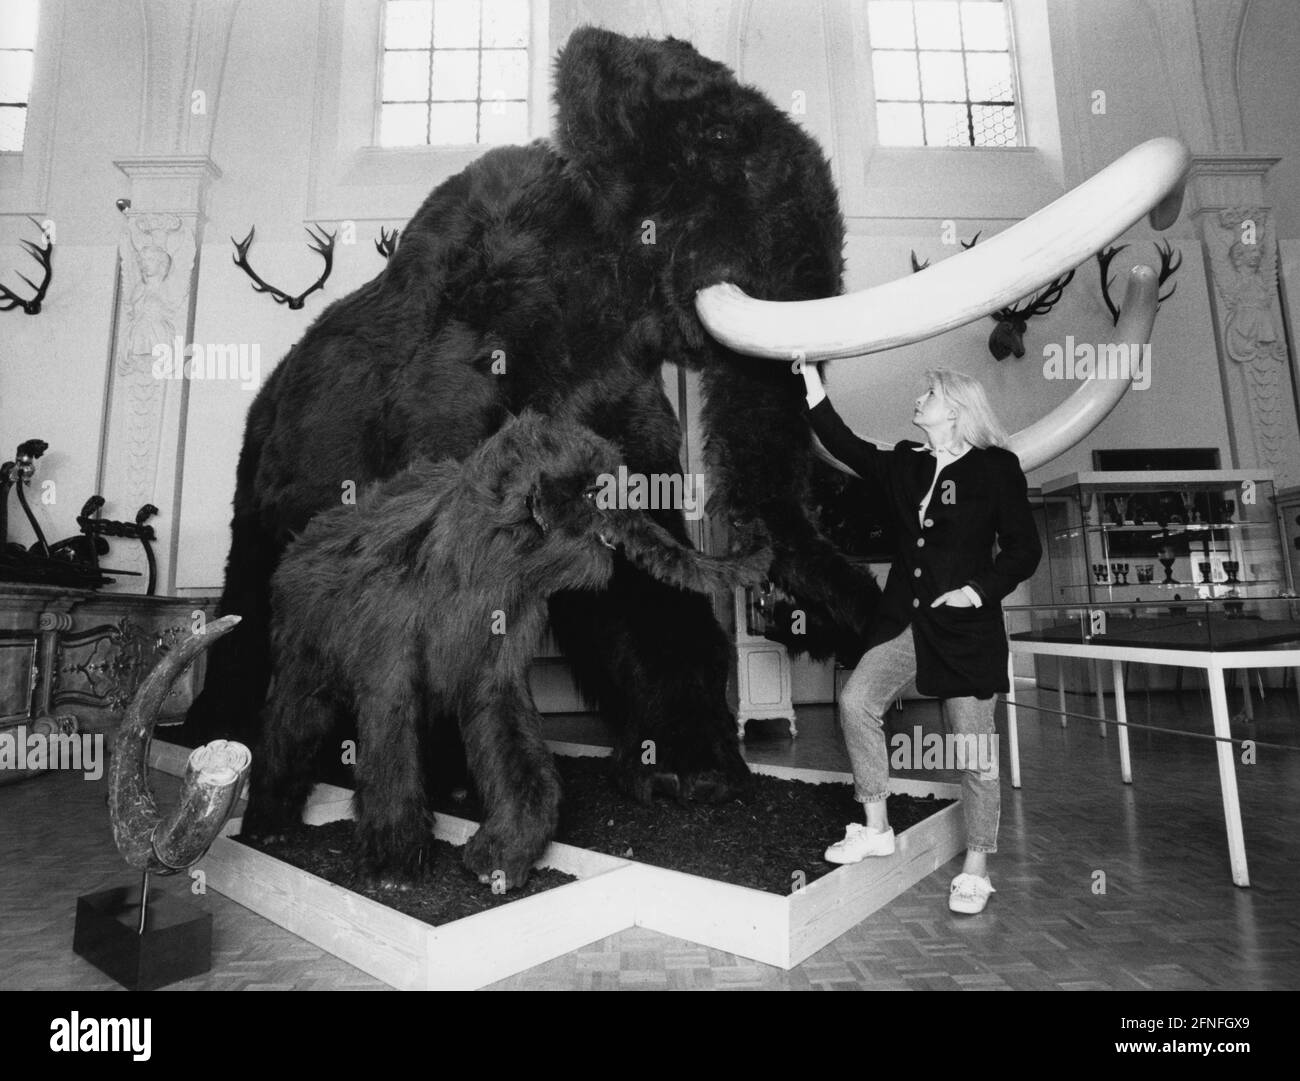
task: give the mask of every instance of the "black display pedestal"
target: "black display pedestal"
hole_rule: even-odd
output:
[[[117,887],[78,898],[73,951],[129,990],[152,990],[211,970],[212,915],[173,896],[149,894],[144,931],[140,934],[140,890],[130,887]]]

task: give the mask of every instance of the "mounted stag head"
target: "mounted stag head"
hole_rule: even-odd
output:
[[[318,225],[306,229],[313,242],[309,246],[322,257],[325,267],[316,282],[298,296],[292,296],[265,282],[251,267],[246,257],[255,237],[255,227],[251,227],[248,235],[242,242],[232,239],[237,253],[232,259],[252,280],[255,291],[270,294],[278,304],[287,304],[290,310],[300,310],[308,296],[317,290],[322,289],[332,270],[333,252],[337,233],[327,233]]]
[[[1018,359],[1024,356],[1023,338],[1029,318],[1048,313],[1059,300],[1064,289],[1073,277],[1074,269],[1052,281],[1046,289],[1036,295],[1027,304],[1003,307],[992,313],[991,317],[997,324],[989,338],[989,348],[996,361],[1000,361],[1013,353]],[[929,259],[921,263],[913,250],[910,263],[915,274],[930,266]],[[962,248],[969,251],[979,241],[980,231],[969,241],[960,241]]]
[[[1023,357],[1025,352],[1023,340],[1028,321],[1034,317],[1049,313],[1056,304],[1075,274],[1072,268],[1069,272],[1053,280],[1046,288],[1024,304],[1004,307],[993,313],[992,317],[997,323],[988,340],[989,349],[995,360],[1000,361],[1013,354],[1018,360]]]
[[[30,221],[40,229],[46,242],[43,248],[25,239],[20,242],[29,255],[42,266],[42,279],[39,286],[21,273],[17,274],[27,285],[35,291],[32,297],[24,298],[0,284],[0,312],[19,308],[29,315],[36,315],[41,311],[42,305],[52,278],[52,255],[54,248],[54,243],[52,238],[36,219],[29,217]]]
[[[1111,299],[1109,290],[1112,280],[1109,275],[1109,267],[1114,258],[1129,245],[1126,244],[1107,248],[1096,255],[1100,273],[1101,287],[1103,299],[1112,317],[1112,323],[1117,325],[1120,315],[1120,310]],[[1178,271],[1182,262],[1181,252],[1174,252],[1168,241],[1154,244],[1160,261],[1157,286],[1161,286]],[[1162,303],[1173,296],[1177,287],[1176,282],[1167,292],[1158,296],[1158,303]]]
[[[1038,294],[1027,304],[1003,307],[992,313],[991,317],[997,324],[988,341],[990,351],[996,360],[1000,361],[1013,353],[1018,359],[1024,356],[1023,336],[1026,331],[1028,320],[1036,315],[1046,314],[1059,301],[1061,294],[1072,278],[1074,269],[1050,282],[1048,287]],[[930,263],[920,264],[912,252],[912,264],[914,273],[925,269]],[[979,241],[979,232],[968,242],[962,241],[962,247],[968,251]]]

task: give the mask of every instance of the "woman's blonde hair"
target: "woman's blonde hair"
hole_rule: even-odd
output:
[[[995,414],[982,385],[972,377],[952,369],[933,369],[924,373],[929,385],[939,390],[944,400],[952,405],[956,410],[955,435],[972,446],[981,449],[991,446],[1005,447],[1008,436]]]

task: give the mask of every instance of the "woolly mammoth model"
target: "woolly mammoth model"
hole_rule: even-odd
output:
[[[472,778],[485,805],[486,820],[465,848],[465,865],[485,882],[495,876],[507,889],[522,883],[554,833],[561,788],[527,685],[527,667],[546,628],[547,599],[561,590],[588,592],[604,588],[615,573],[615,554],[657,582],[682,590],[708,592],[762,577],[772,553],[758,549],[734,561],[721,561],[689,549],[642,512],[619,507],[605,497],[622,460],[614,445],[571,423],[526,412],[459,462],[416,463],[364,494],[357,503],[318,515],[287,551],[272,583],[273,674],[245,829],[256,836],[274,833],[297,821],[312,782],[311,766],[339,711],[355,716],[357,726],[356,801],[361,867],[393,884],[419,873],[430,837],[424,764],[440,739],[439,726],[458,728]]]
[[[841,297],[843,226],[827,162],[813,138],[772,102],[681,40],[654,41],[585,27],[569,37],[555,68],[557,123],[553,141],[491,150],[433,192],[403,232],[401,242],[379,277],[327,309],[271,375],[250,410],[238,471],[223,611],[242,614],[244,623],[212,653],[207,687],[190,714],[195,736],[227,735],[257,718],[268,678],[269,581],[286,543],[313,515],[339,502],[341,486],[389,477],[416,458],[464,458],[523,407],[564,412],[614,443],[631,470],[645,474],[679,474],[681,431],[660,382],[664,361],[702,371],[711,510],[730,522],[763,522],[774,553],[769,577],[803,609],[807,634],[797,643],[824,656],[838,636],[861,639],[879,594],[810,524],[806,500],[814,449],[790,362],[868,353],[982,318],[1086,259],[1158,203],[1161,222],[1171,222],[1186,155],[1167,140],[1147,144],[1055,205],[971,250],[862,297]],[[642,799],[658,786],[692,798],[726,798],[748,780],[725,695],[730,649],[707,599],[656,579],[620,556],[603,592],[561,591],[550,600],[551,625],[579,680],[615,727],[615,755],[624,787]],[[1016,448],[1029,469],[1084,435],[1116,400],[1109,388],[1087,387]],[[680,511],[659,509],[655,518],[680,542],[687,537]],[[648,738],[660,749],[655,770],[640,764],[639,747]]]

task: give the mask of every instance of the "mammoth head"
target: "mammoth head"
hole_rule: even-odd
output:
[[[689,307],[697,289],[727,280],[767,296],[788,299],[833,295],[841,289],[843,226],[829,167],[816,141],[757,89],[742,85],[727,66],[705,57],[686,41],[628,37],[591,26],[574,31],[558,57],[556,69],[556,145],[570,163],[570,172],[609,226],[625,230],[624,235],[647,256],[672,267],[671,294]]]
[[[501,431],[499,438],[517,444],[526,488],[523,500],[528,518],[548,543],[585,553],[584,562],[598,579],[612,572],[615,551],[660,580],[685,589],[706,593],[758,580],[770,565],[772,555],[762,530],[748,533],[746,550],[734,559],[716,559],[692,550],[651,517],[646,506],[627,498],[626,474],[618,448],[583,426],[527,411]]]
[[[510,446],[509,456],[518,462],[518,471],[501,474],[519,486],[526,513],[538,531],[554,540],[564,539],[612,548],[616,546],[614,521],[597,502],[603,477],[616,473],[621,455],[613,444],[580,425],[527,409],[502,429],[495,440]]]

